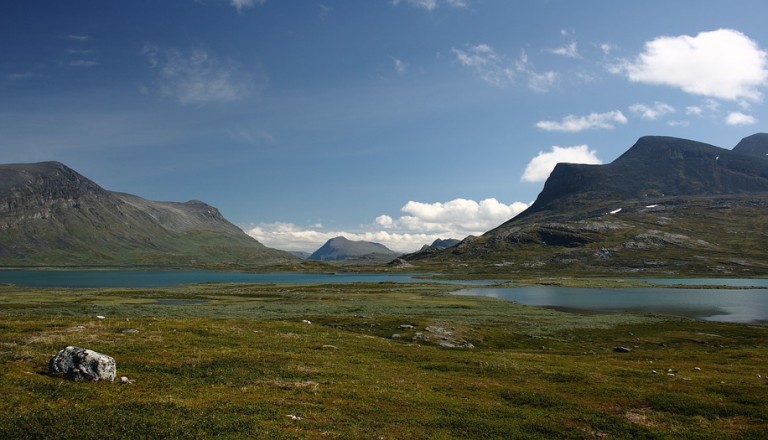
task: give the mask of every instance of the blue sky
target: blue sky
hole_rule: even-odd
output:
[[[170,0],[92,1],[28,0],[0,5],[0,163],[60,160],[110,190],[132,193],[153,200],[202,200],[219,208],[225,216],[265,244],[282,249],[313,251],[334,235],[380,242],[395,250],[411,251],[435,239],[480,234],[506,221],[536,199],[551,168],[558,161],[608,164],[644,135],[671,135],[731,148],[743,137],[766,130],[765,94],[768,83],[768,4],[762,1],[652,1],[633,2],[533,0],[529,1],[459,0]]]

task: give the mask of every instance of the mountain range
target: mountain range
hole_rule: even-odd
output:
[[[226,220],[216,208],[196,200],[185,202],[155,202],[133,195],[106,190],[58,161],[32,164],[14,164],[0,165],[0,264],[8,266],[95,265],[176,265],[267,264],[299,261],[297,257],[285,252],[266,247]]]
[[[765,252],[768,247],[768,134],[760,133],[745,138],[730,150],[685,139],[655,136],[641,137],[626,153],[607,165],[591,165],[560,163],[553,170],[536,200],[526,211],[479,237],[469,237],[453,247],[436,252],[418,252],[401,257],[424,268],[482,272],[608,273],[715,274],[761,275],[768,273],[768,259]]]

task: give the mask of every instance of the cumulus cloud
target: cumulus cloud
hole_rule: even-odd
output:
[[[762,99],[761,89],[768,83],[768,54],[758,47],[757,43],[738,31],[730,29],[719,29],[711,32],[702,32],[695,36],[682,35],[660,37],[646,43],[643,51],[634,60],[623,63],[618,70],[625,74],[630,81],[671,86],[679,88],[687,93],[721,99],[758,101]]]
[[[439,238],[451,238],[462,239],[470,235],[479,235],[507,221],[526,209],[529,205],[520,201],[508,205],[491,198],[479,202],[465,199],[457,199],[447,202],[426,203],[410,201],[401,208],[402,215],[396,218],[385,214],[378,216],[372,224],[363,226],[361,230],[353,231],[333,230],[323,231],[319,225],[306,228],[302,228],[290,223],[268,223],[256,225],[248,230],[248,234],[268,246],[288,250],[315,251],[329,239],[339,236],[343,236],[351,240],[361,240],[381,243],[393,250],[401,252],[410,252],[415,251]]]
[[[745,114],[741,112],[731,112],[726,118],[726,124],[734,126],[739,125],[751,125],[757,123],[757,119],[751,115]]]
[[[644,119],[651,120],[655,120],[662,116],[673,113],[676,111],[673,107],[665,103],[656,101],[652,106],[640,103],[633,104],[629,107],[630,111],[641,116]]]
[[[546,120],[537,122],[536,127],[546,131],[577,132],[592,129],[613,129],[616,124],[626,124],[628,121],[625,115],[619,110],[602,113],[592,113],[586,116],[569,115],[565,117],[560,121],[554,121]]]
[[[142,53],[148,58],[151,68],[157,72],[156,91],[162,97],[173,99],[183,104],[204,104],[216,102],[229,102],[239,100],[250,94],[254,88],[253,78],[234,63],[221,61],[205,50],[195,49],[184,51],[172,48],[164,49],[146,44]]]
[[[603,163],[597,156],[596,151],[592,150],[586,145],[579,145],[567,147],[553,146],[551,151],[547,152],[540,151],[538,155],[529,162],[521,178],[525,182],[543,182],[548,178],[557,163],[601,164]]]

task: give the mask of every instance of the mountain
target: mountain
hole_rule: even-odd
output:
[[[59,162],[0,165],[0,265],[98,265],[151,264],[258,264],[297,261],[295,257],[286,252],[267,248],[225,219],[217,209],[200,201],[191,201],[183,203],[150,201],[134,195],[105,190],[94,182]]]
[[[479,237],[469,237],[456,246],[430,255],[412,254],[402,257],[411,262],[420,261],[426,269],[434,266],[484,272],[542,272],[591,273],[738,274],[751,275],[768,273],[768,260],[764,251],[768,244],[768,134],[757,134],[744,139],[731,150],[685,139],[655,136],[642,137],[627,151],[613,162],[605,165],[558,164],[550,175],[536,201],[523,213]]]
[[[337,237],[329,240],[321,247],[309,256],[307,260],[313,260],[339,262],[378,263],[390,261],[400,255],[381,244],[363,241],[352,241],[342,237]]]
[[[436,239],[433,243],[429,245],[425,245],[418,251],[410,255],[410,259],[415,259],[424,258],[428,256],[439,252],[451,247],[459,244],[462,240],[454,239]]]

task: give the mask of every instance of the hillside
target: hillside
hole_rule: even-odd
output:
[[[342,237],[337,237],[327,241],[323,246],[309,256],[307,260],[313,260],[333,262],[378,263],[391,261],[399,255],[382,244],[363,241],[352,241]]]
[[[16,164],[0,165],[0,264],[8,266],[147,264],[264,264],[298,260],[290,254],[265,247],[225,219],[217,209],[200,201],[191,201],[183,203],[149,201],[133,195],[106,190],[58,161],[32,164]]]
[[[768,275],[768,260],[764,251],[768,246],[768,134],[757,134],[744,139],[731,150],[689,140],[667,137],[643,137],[625,153],[610,164],[598,165],[557,164],[534,204],[523,213],[479,237],[470,237],[455,247],[431,255],[411,254],[402,258],[428,268],[438,266],[463,271],[496,272],[601,273],[713,274]]]

